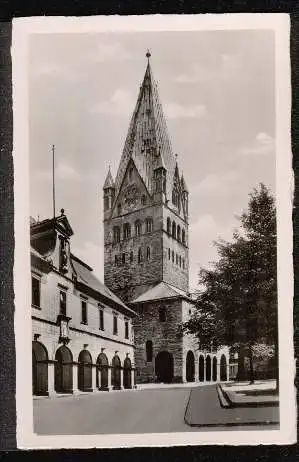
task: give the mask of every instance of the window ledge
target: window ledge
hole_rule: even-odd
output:
[[[38,305],[31,304],[31,307],[35,309],[40,310],[42,309],[41,306],[36,306]]]

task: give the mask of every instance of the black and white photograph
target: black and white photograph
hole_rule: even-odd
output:
[[[14,134],[16,254],[15,267],[18,445],[25,448],[109,447],[199,444],[265,444],[292,443],[295,439],[295,403],[292,310],[292,182],[290,128],[289,22],[287,15],[271,14],[149,17],[33,18],[15,20],[13,31]]]

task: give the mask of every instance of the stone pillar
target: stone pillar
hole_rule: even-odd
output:
[[[230,370],[229,361],[227,361],[227,381],[229,381],[230,377]]]
[[[79,393],[78,386],[78,363],[73,363],[73,393],[75,394]]]
[[[217,381],[220,382],[220,361],[217,357]]]
[[[199,382],[199,356],[198,358],[195,354],[195,365],[194,380],[195,382]]]
[[[112,370],[111,367],[108,367],[108,390],[110,390],[112,386],[111,383]]]
[[[134,388],[135,388],[135,369],[131,369],[131,387]]]
[[[56,395],[55,386],[55,361],[49,361],[48,364],[48,393],[49,397],[54,396]]]
[[[203,381],[205,384],[206,380],[206,355],[204,355],[204,379]]]
[[[96,380],[97,368],[96,364],[93,364],[92,367],[92,392],[97,391]]]
[[[123,385],[124,381],[123,382],[124,371],[122,367],[120,370],[120,387],[121,391],[123,389]]]

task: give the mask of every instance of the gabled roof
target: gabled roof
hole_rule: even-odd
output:
[[[144,293],[140,295],[130,303],[134,304],[163,299],[176,298],[183,298],[192,301],[192,300],[185,291],[179,289],[163,281],[158,284]]]
[[[126,305],[106,286],[94,275],[91,267],[90,267],[77,257],[75,255],[71,254],[72,263],[78,282],[90,288],[101,295],[105,298],[113,302],[120,308],[124,311],[128,313],[128,315],[132,315],[136,316],[136,313]]]
[[[148,62],[134,112],[132,116],[129,128],[115,182],[116,192],[120,188],[130,158],[132,158],[140,175],[144,182],[150,194],[152,194],[152,186],[153,170],[162,163],[167,172],[167,196],[170,196],[172,181],[176,162],[173,154],[165,120],[158,94],[157,86],[152,73],[150,62]]]

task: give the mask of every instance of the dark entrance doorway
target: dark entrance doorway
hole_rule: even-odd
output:
[[[121,363],[120,359],[118,355],[115,355],[112,360],[112,383],[113,389],[115,389],[117,390],[121,388]]]
[[[92,391],[92,360],[90,352],[87,350],[82,350],[79,355],[78,360],[78,388],[79,390],[87,392],[88,391]]]
[[[96,386],[101,390],[108,390],[108,371],[109,365],[107,356],[103,353],[102,353],[98,356],[97,361],[97,372],[96,379],[97,381]]]
[[[204,361],[204,356],[202,355],[200,355],[199,360],[199,381],[204,381],[204,370],[205,366]]]
[[[124,377],[124,387],[125,389],[129,389],[132,388],[131,377],[131,371],[132,369],[131,362],[130,358],[127,357],[124,361],[124,371],[123,369]]]
[[[211,357],[208,355],[206,358],[206,381],[211,381]]]
[[[223,355],[221,356],[220,365],[220,380],[222,381],[226,381],[227,379],[227,364],[225,355]]]
[[[32,379],[33,395],[48,395],[48,355],[47,351],[45,347],[42,343],[36,341],[32,341]]]
[[[187,382],[193,382],[195,379],[195,364],[194,355],[192,351],[190,349],[187,354],[186,361],[186,378]]]
[[[61,346],[56,352],[55,359],[56,360],[55,367],[55,391],[59,393],[73,393],[73,359],[71,351],[65,346]]]
[[[160,382],[171,383],[173,378],[173,356],[167,351],[163,351],[158,353],[155,359],[155,370],[158,382]]]
[[[217,358],[215,357],[213,358],[212,367],[212,379],[213,381],[217,381]]]

